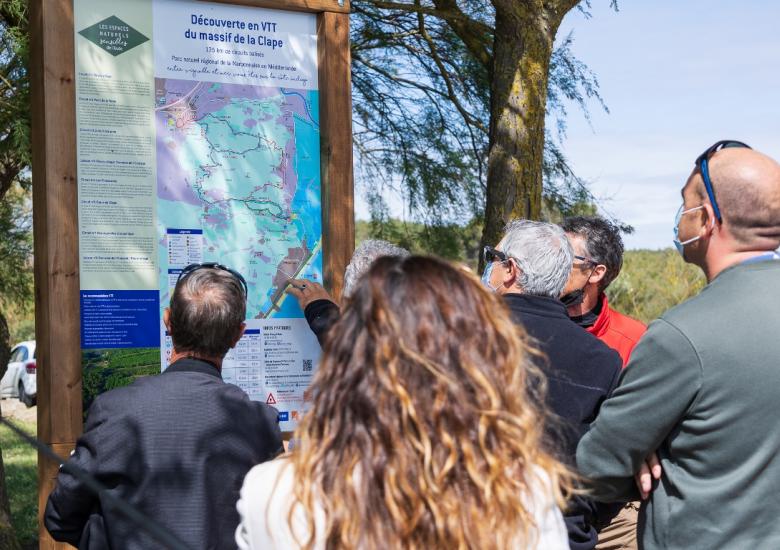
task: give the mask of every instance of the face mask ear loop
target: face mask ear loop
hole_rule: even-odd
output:
[[[691,243],[696,241],[700,239],[702,237],[698,236],[696,236],[692,238],[682,242],[679,243],[683,246],[684,246]]]

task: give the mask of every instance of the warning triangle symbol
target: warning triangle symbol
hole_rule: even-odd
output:
[[[266,401],[266,404],[273,405],[277,404],[277,402],[273,394],[274,393],[269,393],[268,397]]]

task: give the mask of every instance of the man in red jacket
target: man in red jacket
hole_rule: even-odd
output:
[[[572,320],[620,354],[624,368],[628,361],[632,350],[646,330],[646,326],[639,321],[611,309],[604,291],[621,271],[624,248],[619,227],[599,217],[567,217],[561,225],[570,241],[574,254],[573,267],[561,299],[567,307],[568,315]],[[636,534],[638,503],[632,502],[627,504],[613,520],[599,531],[597,550],[634,550],[638,547]]]
[[[567,307],[570,318],[619,353],[625,366],[634,347],[646,330],[646,326],[639,321],[611,309],[604,291],[620,272],[622,266],[623,252],[624,248],[619,228],[613,223],[598,217],[577,216],[566,218],[561,225],[568,237],[575,254],[575,258],[570,276],[561,299]]]

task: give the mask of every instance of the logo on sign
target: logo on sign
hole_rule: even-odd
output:
[[[78,33],[96,45],[112,55],[117,56],[149,40],[148,38],[120,19],[115,16],[111,16],[82,30]]]
[[[277,404],[277,402],[273,394],[274,393],[269,393],[269,394],[266,400],[266,404],[273,405]]]
[[[279,412],[278,415],[278,421],[283,422],[285,422],[289,420],[289,413],[285,411],[286,412]]]

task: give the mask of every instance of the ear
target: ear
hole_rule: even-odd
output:
[[[171,332],[170,317],[171,316],[170,312],[170,308],[166,307],[164,310],[163,315],[163,322],[169,334]]]
[[[588,283],[597,284],[606,276],[607,269],[605,265],[599,264],[593,270],[588,280]]]
[[[513,286],[515,286],[519,278],[520,270],[514,260],[510,258],[506,263],[502,264],[502,276],[503,274],[502,283],[505,288],[510,288]]]
[[[720,229],[720,223],[718,223],[713,209],[710,203],[704,203],[701,212],[701,216],[706,218],[701,221],[703,222],[699,234],[703,237],[711,235],[716,228]]]
[[[242,322],[237,336],[233,342],[231,344],[230,348],[234,348],[243,335],[246,329],[246,323]]]

